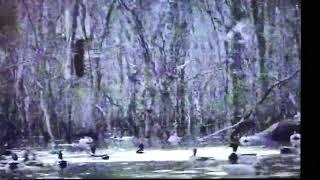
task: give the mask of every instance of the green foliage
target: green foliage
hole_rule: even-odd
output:
[[[82,88],[77,88],[76,87],[75,92],[76,97],[80,98],[84,97],[88,95],[88,92],[84,91],[86,90]]]
[[[229,93],[225,95],[224,98],[225,101],[227,106],[231,106],[233,102],[233,94],[231,93]]]

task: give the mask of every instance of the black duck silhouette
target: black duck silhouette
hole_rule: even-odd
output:
[[[141,142],[138,147],[138,150],[136,152],[137,154],[141,154],[144,153],[144,146]]]
[[[59,151],[58,156],[58,157],[60,160],[58,162],[59,167],[62,169],[66,168],[67,166],[67,161],[63,160],[63,156],[62,151]]]

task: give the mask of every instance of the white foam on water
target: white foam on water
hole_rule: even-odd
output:
[[[224,176],[229,175],[225,172],[221,171],[216,171],[218,172],[209,172],[205,174],[209,175],[220,176]]]

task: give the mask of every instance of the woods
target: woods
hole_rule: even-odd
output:
[[[37,144],[41,139],[46,142],[57,140],[71,142],[84,134],[94,136],[101,142],[112,135],[129,136],[158,140],[165,143],[169,137],[175,133],[184,140],[205,137],[223,130],[222,137],[228,139],[230,134],[229,127],[237,126],[243,120],[254,122],[249,128],[237,131],[240,135],[249,134],[263,130],[272,124],[286,118],[291,118],[300,111],[301,82],[300,78],[301,58],[301,6],[299,0],[227,0],[221,1],[199,0],[54,0],[0,0],[0,128],[0,147],[7,143],[13,146],[20,145],[24,142]]]

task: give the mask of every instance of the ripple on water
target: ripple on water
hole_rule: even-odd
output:
[[[189,159],[191,150],[189,149],[161,150],[148,150],[148,153],[138,156],[135,151],[129,150],[125,152],[111,152],[114,154],[108,162],[97,159],[93,159],[83,152],[75,155],[69,152],[64,152],[65,158],[69,164],[66,171],[69,179],[72,175],[75,178],[90,178],[94,177],[101,178],[119,177],[134,178],[158,178],[162,177],[167,178],[184,178],[207,177],[213,178],[230,177],[244,177],[245,175],[235,176],[227,170],[223,170],[222,167],[227,164],[227,158],[230,153],[230,148],[225,147],[214,147],[212,148],[198,148],[199,156],[215,157],[217,160],[210,164],[205,162],[195,163],[190,163]],[[258,161],[261,161],[257,169],[259,174],[253,174],[249,173],[251,177],[300,177],[300,163],[299,165],[300,157],[288,156],[281,156],[278,151],[271,150],[260,148],[245,148],[241,147],[240,153],[250,153],[254,152],[258,154]],[[57,176],[66,177],[63,175],[58,175],[58,166],[52,163],[57,161],[57,156],[48,154],[48,152],[40,152],[38,158],[48,164],[49,166],[38,171],[32,170],[36,174],[33,174],[35,178],[57,178]],[[233,167],[232,172],[241,171],[242,168],[238,169]],[[278,153],[273,155],[271,153]],[[125,177],[123,173],[126,173]]]
[[[165,173],[173,171],[171,170],[167,170],[163,169],[165,170],[156,170],[151,172],[160,173]]]
[[[275,177],[297,177],[298,176],[299,178],[300,174],[299,173],[289,172],[278,172],[280,173],[276,173],[272,176]]]
[[[194,170],[185,170],[181,171],[173,171],[169,173],[176,174],[196,174],[200,173],[200,171]]]

